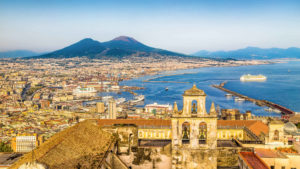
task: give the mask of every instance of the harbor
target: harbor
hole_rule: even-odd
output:
[[[295,112],[281,105],[274,103],[270,101],[264,100],[260,100],[252,98],[236,92],[230,90],[225,88],[224,86],[226,83],[226,81],[218,85],[210,85],[213,87],[219,89],[232,95],[240,99],[241,100],[246,100],[254,103],[257,105],[262,107],[263,106],[269,107],[269,109],[274,110],[279,110],[281,114],[281,118],[284,119],[288,119],[292,116],[295,115]]]

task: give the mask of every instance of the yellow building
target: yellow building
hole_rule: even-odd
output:
[[[255,149],[255,153],[272,169],[296,169],[300,167],[299,161],[300,157],[300,154],[292,153],[282,153],[282,152],[270,149],[265,149],[259,148],[261,149]]]
[[[97,113],[104,113],[105,109],[105,107],[103,102],[98,102],[97,101],[96,106]]]

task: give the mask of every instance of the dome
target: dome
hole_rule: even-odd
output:
[[[195,84],[194,84],[192,88],[187,90],[184,92],[183,96],[206,96],[206,95],[203,90],[198,89]]]
[[[295,124],[294,124],[290,122],[289,122],[285,124],[284,127],[284,131],[288,133],[291,133],[299,131],[298,130]]]

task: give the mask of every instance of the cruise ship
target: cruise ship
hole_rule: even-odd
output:
[[[263,81],[267,80],[267,77],[263,75],[259,74],[260,75],[256,75],[246,74],[248,75],[244,75],[240,77],[240,81],[246,82],[247,81]]]

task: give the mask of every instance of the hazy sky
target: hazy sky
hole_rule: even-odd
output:
[[[147,45],[184,53],[192,53],[202,49],[211,50],[228,50],[252,46],[267,48],[272,47],[279,47],[286,48],[291,46],[300,47],[300,0],[195,0],[108,0],[104,1],[100,0],[0,0],[0,51],[19,49],[26,49],[40,52],[56,50],[87,37],[92,38],[101,42],[110,40],[121,35],[125,35],[130,36]]]

